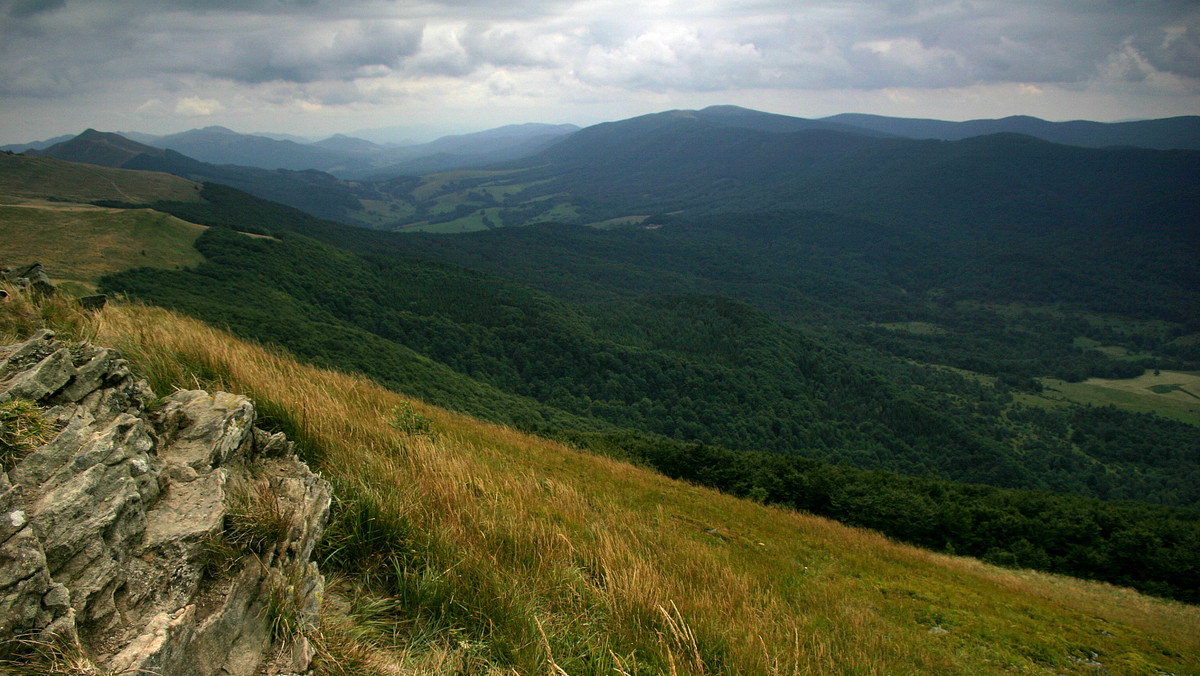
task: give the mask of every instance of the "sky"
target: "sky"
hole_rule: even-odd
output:
[[[728,0],[442,0],[0,0],[0,143],[20,143],[93,129],[164,134],[217,124],[242,132],[272,132],[319,138],[335,133],[390,134],[418,140],[524,122],[591,124],[665,110],[727,104],[804,117],[820,117],[846,112],[959,120],[1026,114],[1053,120],[1086,119],[1108,121],[1200,114],[1200,0]]]

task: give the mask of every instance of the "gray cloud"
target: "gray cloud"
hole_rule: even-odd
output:
[[[484,67],[570,69],[587,83],[653,89],[715,89],[745,86],[878,88],[902,86],[939,87],[995,82],[1078,82],[1094,76],[1116,53],[1133,48],[1152,68],[1190,78],[1200,77],[1200,19],[1186,3],[1160,2],[1049,5],[1039,2],[954,1],[860,2],[762,2],[700,9],[682,5],[655,13],[633,3],[618,6],[604,19],[593,18],[595,6],[566,3],[517,3],[497,13],[490,2],[395,3],[306,0],[215,0],[117,1],[14,0],[6,6],[13,25],[3,30],[3,56],[23,59],[8,81],[56,91],[72,63],[83,77],[155,76],[155,68],[173,74],[187,72],[244,83],[349,80],[392,73],[462,78]],[[87,22],[102,15],[106,20],[100,28]]]
[[[1148,59],[1149,63],[1159,70],[1175,73],[1187,77],[1200,78],[1200,21],[1194,21],[1189,25],[1185,24],[1166,27],[1154,27],[1133,36],[1130,44]]]
[[[21,19],[40,14],[53,11],[61,7],[66,4],[66,0],[16,0],[12,2],[4,3],[6,5],[4,13],[14,19]]]
[[[143,92],[138,103],[157,100],[170,110],[182,99],[219,102],[232,113],[238,104],[217,97],[240,96],[248,103],[342,106],[382,105],[412,96],[460,101],[482,96],[552,100],[605,100],[620,96],[775,90],[781,92],[862,91],[1032,85],[1079,90],[1109,87],[1127,94],[1200,97],[1200,5],[1181,0],[1103,0],[1050,3],[1039,0],[749,0],[734,2],[615,0],[534,0],[497,4],[485,0],[0,0],[0,97],[50,100],[117,90]]]
[[[201,72],[212,76],[245,83],[259,83],[277,81],[304,83],[326,80],[346,80],[393,71],[399,67],[403,60],[416,54],[420,46],[423,27],[400,22],[383,22],[342,21],[317,27],[297,28],[283,35],[273,27],[231,38]],[[192,70],[192,65],[188,61],[173,60],[172,68],[183,71]]]

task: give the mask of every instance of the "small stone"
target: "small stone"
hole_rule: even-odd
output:
[[[26,268],[8,273],[8,277],[19,284],[24,281],[23,286],[26,286],[34,292],[47,297],[53,296],[56,292],[56,287],[49,278],[40,262],[36,262]]]
[[[291,653],[291,667],[294,672],[299,673],[303,673],[307,671],[315,654],[315,650],[306,637],[302,636],[293,643]]]
[[[929,633],[933,635],[941,635],[949,633],[950,631],[940,626],[936,625],[929,629]]]
[[[54,583],[43,596],[42,600],[43,606],[49,609],[61,608],[65,609],[70,606],[70,594],[68,589],[62,584]]]
[[[293,445],[282,432],[277,432],[262,439],[256,435],[255,441],[258,452],[267,457],[274,457],[285,458],[293,455]]]
[[[107,296],[103,294],[84,296],[79,298],[79,302],[83,308],[89,311],[97,311],[104,308],[107,300]]]
[[[199,473],[191,467],[186,465],[168,465],[165,474],[171,483],[189,483],[196,480],[199,476]]]

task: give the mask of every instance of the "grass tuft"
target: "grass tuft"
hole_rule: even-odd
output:
[[[244,549],[231,542],[223,532],[206,537],[203,543],[204,556],[203,561],[206,574],[212,578],[221,578],[231,573],[242,559],[245,553]]]
[[[225,537],[230,544],[260,555],[264,554],[287,537],[292,526],[293,516],[287,509],[266,478],[245,480],[235,480],[231,482],[227,499],[227,513],[225,519]]]
[[[389,424],[398,431],[407,436],[432,436],[434,432],[431,420],[415,410],[411,402],[403,401],[391,407]]]
[[[115,676],[114,672],[99,669],[78,643],[59,638],[48,640],[41,640],[29,637],[19,637],[0,645],[0,674],[15,676]]]
[[[73,299],[61,294],[48,298],[41,298],[5,282],[0,282],[0,286],[8,295],[0,304],[0,341],[9,344],[24,340],[38,329],[47,328],[54,330],[61,339],[71,341],[87,341],[93,338],[98,327],[96,319]]]
[[[283,570],[271,569],[267,583],[269,590],[267,614],[271,621],[272,634],[275,639],[290,644],[313,633],[315,627],[304,606],[306,596],[302,581],[307,570],[307,564],[297,563]]]
[[[0,405],[0,469],[7,471],[25,454],[50,441],[57,433],[57,427],[43,416],[41,408],[33,402],[22,399],[14,399]]]

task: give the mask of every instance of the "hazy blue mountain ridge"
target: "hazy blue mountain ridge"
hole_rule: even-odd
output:
[[[199,161],[172,150],[153,147],[127,139],[117,134],[88,130],[78,136],[35,153],[69,161],[82,162],[118,168],[165,172],[200,182],[213,182],[231,186],[258,196],[295,207],[322,218],[345,220],[347,211],[358,207],[358,200],[346,185],[331,175],[311,170],[303,171],[270,170],[232,165],[216,165]]]
[[[960,140],[971,137],[1007,132],[1024,134],[1056,143],[1089,147],[1126,146],[1165,150],[1176,149],[1200,149],[1200,116],[1183,116],[1159,119],[1106,123],[1083,120],[1052,122],[1029,116],[1013,116],[997,119],[982,119],[957,122],[929,119],[901,118],[849,113],[829,117],[822,120],[887,134],[918,139]]]
[[[307,170],[312,169],[327,171],[344,165],[348,159],[344,153],[287,140],[278,140],[251,134],[241,134],[220,126],[212,126],[155,138],[152,142],[147,140],[148,145],[172,150],[204,162],[215,164],[229,164],[269,169]]]

